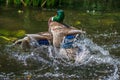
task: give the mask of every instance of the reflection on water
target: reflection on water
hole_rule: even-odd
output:
[[[97,80],[119,80],[120,78],[120,59],[119,55],[120,49],[120,40],[119,31],[120,31],[118,23],[108,22],[105,20],[108,24],[112,23],[115,27],[111,26],[106,26],[105,23],[100,25],[95,25],[95,23],[91,24],[91,26],[89,22],[83,21],[88,19],[88,21],[90,20],[94,21],[96,20],[92,20],[90,16],[87,16],[87,17],[83,14],[76,11],[66,10],[66,17],[65,22],[71,25],[76,25],[77,27],[80,26],[85,28],[87,32],[86,37],[84,34],[83,36],[78,38],[78,40],[74,43],[82,50],[78,53],[76,53],[76,57],[75,60],[71,61],[64,59],[61,58],[59,59],[53,56],[53,48],[52,46],[46,47],[48,48],[40,47],[36,49],[33,49],[29,51],[23,51],[20,49],[16,47],[11,47],[7,46],[9,45],[8,43],[2,44],[0,46],[0,79],[9,80],[15,80],[28,79],[39,80],[50,79],[54,80],[61,79],[68,79],[72,80],[77,79],[81,79],[86,80],[84,79]],[[21,29],[26,30],[27,33],[36,33],[42,31],[46,31],[47,29],[47,21],[50,16],[54,15],[54,12],[48,11],[32,10],[24,10],[23,8],[23,13],[17,13],[18,9],[11,9],[6,10],[3,9],[1,14],[0,12],[0,23],[1,29],[3,29],[12,30],[12,31]],[[72,14],[76,14],[77,15],[73,18],[68,16],[72,16]],[[10,11],[12,10],[11,14],[8,14],[9,10]],[[114,29],[112,32],[111,28]],[[109,29],[105,27],[110,27]],[[81,22],[82,24],[79,23]],[[114,25],[117,24],[116,26]]]

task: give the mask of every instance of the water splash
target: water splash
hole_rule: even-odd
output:
[[[52,79],[59,78],[69,79],[72,78],[82,78],[84,79],[91,78],[89,79],[94,78],[102,80],[118,80],[119,78],[119,71],[120,61],[110,55],[109,51],[104,49],[103,47],[99,46],[96,44],[90,39],[86,37],[78,37],[75,42],[74,45],[79,47],[79,51],[76,53],[75,60],[71,61],[67,59],[62,58],[58,58],[53,54],[55,54],[54,47],[52,46],[46,46],[48,47],[42,46],[35,49],[33,49],[27,52],[24,52],[19,50],[15,51],[16,50],[9,51],[9,48],[7,51],[11,52],[12,56],[13,56],[20,61],[24,63],[24,65],[28,65],[30,64],[26,61],[29,59],[32,59],[35,63],[36,61],[38,66],[35,70],[27,71],[27,70],[24,72],[28,72],[34,76],[32,77],[37,79],[42,78],[40,77],[45,78],[45,77],[49,78],[51,77]],[[34,65],[33,63],[32,65]],[[72,73],[71,71],[72,69]]]

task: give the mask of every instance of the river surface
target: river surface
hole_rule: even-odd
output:
[[[51,51],[52,47],[53,46],[49,46],[46,48],[39,48],[34,50],[24,51],[18,48],[14,48],[9,46],[13,43],[9,42],[4,42],[1,38],[0,45],[0,79],[3,80],[119,80],[120,78],[120,12],[94,12],[90,11],[89,13],[85,12],[86,11],[82,12],[80,10],[68,9],[64,9],[65,13],[65,18],[64,22],[79,29],[85,30],[86,34],[80,36],[76,42],[73,44],[75,44],[81,48],[81,52],[80,52],[76,54],[76,58],[74,61],[70,61],[65,59],[56,59],[56,58],[52,56],[53,57],[47,56],[53,53]],[[48,31],[48,26],[47,22],[50,17],[56,14],[56,9],[46,9],[42,10],[34,8],[15,8],[3,7],[5,8],[0,8],[0,25],[1,31],[5,30],[11,32],[17,31],[19,30],[23,30],[27,33],[32,33],[30,34],[41,32]],[[2,34],[0,34],[0,36],[5,36]],[[14,36],[10,36],[8,33],[9,37],[13,37]]]

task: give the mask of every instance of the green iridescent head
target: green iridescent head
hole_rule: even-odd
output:
[[[53,17],[53,21],[62,22],[63,22],[65,15],[64,16],[64,11],[62,10],[58,10],[57,13],[57,15]]]

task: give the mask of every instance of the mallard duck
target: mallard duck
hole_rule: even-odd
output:
[[[57,13],[57,15],[50,18],[48,22],[49,30],[50,34],[51,33],[53,37],[53,44],[54,46],[59,48],[62,41],[64,37],[70,35],[68,36],[72,35],[70,36],[75,36],[77,34],[85,33],[85,31],[79,30],[71,26],[69,26],[63,23],[64,17],[65,17],[64,12],[63,10],[58,10]]]
[[[71,58],[71,59],[75,58],[76,51],[80,50],[79,49],[74,47],[73,46],[74,39],[76,38],[77,34],[85,33],[85,31],[79,30],[71,26],[69,26],[64,23],[63,22],[65,15],[64,16],[64,11],[62,10],[58,10],[57,13],[57,15],[50,18],[48,21],[49,30],[48,31],[52,34],[53,38],[53,46],[56,47],[54,48],[58,50],[55,50],[61,54],[59,55],[62,55],[64,57]]]

